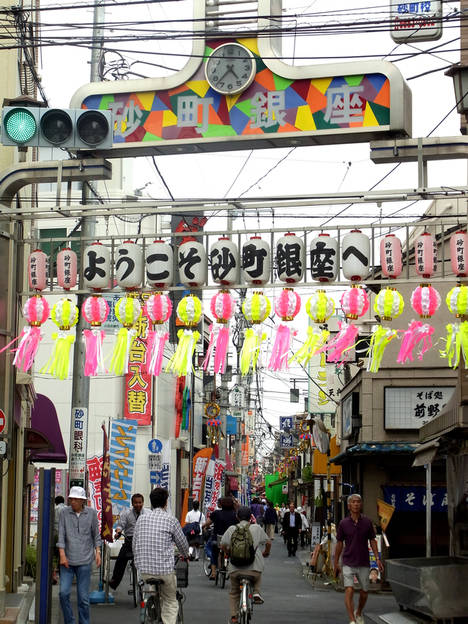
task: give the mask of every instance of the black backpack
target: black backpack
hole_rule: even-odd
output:
[[[252,564],[255,558],[255,549],[253,545],[253,540],[249,524],[243,526],[237,525],[231,537],[230,548],[230,562],[236,567],[246,567]]]

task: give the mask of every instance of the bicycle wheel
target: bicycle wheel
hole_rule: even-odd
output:
[[[216,570],[215,581],[215,585],[218,586],[218,583],[219,585],[221,581],[220,576],[221,574],[219,569]]]
[[[178,607],[177,620],[176,619],[177,624],[183,624],[184,620],[183,615],[183,600],[184,598],[182,593],[181,592],[177,592]]]
[[[133,595],[133,602],[134,608],[136,608],[138,604],[138,589],[137,591],[138,586],[137,571],[134,563],[132,559],[130,564]]]
[[[226,581],[226,572],[224,569],[222,572],[221,570],[220,586],[223,590],[224,589]]]
[[[158,600],[153,596],[149,596],[146,602],[145,613],[145,624],[161,624],[161,618],[160,605]]]
[[[204,573],[206,576],[210,576],[211,572],[211,562],[205,551],[204,549],[201,557],[202,565]]]

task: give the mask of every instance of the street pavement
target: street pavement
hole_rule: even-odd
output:
[[[266,604],[254,607],[253,622],[260,624],[270,624],[274,622],[281,624],[349,624],[344,607],[344,593],[322,584],[314,586],[304,573],[307,569],[302,564],[308,560],[310,554],[304,550],[299,550],[296,557],[288,557],[287,552],[282,539],[276,536],[263,576],[262,594]],[[224,590],[215,586],[204,574],[200,562],[190,562],[189,567],[189,587],[183,590],[186,596],[184,607],[184,620],[186,624],[227,624],[229,615],[229,580]],[[128,595],[130,577],[127,573],[114,595],[115,604],[91,605],[91,624],[137,624],[139,620],[139,609],[133,607],[132,595]],[[378,615],[399,610],[391,594],[383,593],[370,593],[366,610],[366,620],[368,624],[379,621]],[[58,603],[58,589],[54,586],[54,600],[52,624],[61,624],[62,620]],[[98,587],[98,577],[96,573],[93,577],[92,590]],[[75,584],[72,589],[75,600],[76,590]]]

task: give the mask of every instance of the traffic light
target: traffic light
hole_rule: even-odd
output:
[[[112,112],[86,109],[63,109],[16,106],[8,106],[3,108],[2,117],[2,134],[1,141],[3,145],[46,147],[60,147],[74,149],[96,149],[112,147],[113,139],[113,131]]]

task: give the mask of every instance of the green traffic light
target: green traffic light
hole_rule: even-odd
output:
[[[37,125],[36,120],[33,114],[25,108],[15,108],[7,114],[4,121],[4,125],[6,132],[11,140],[19,144],[28,142],[33,138],[37,130]]]

